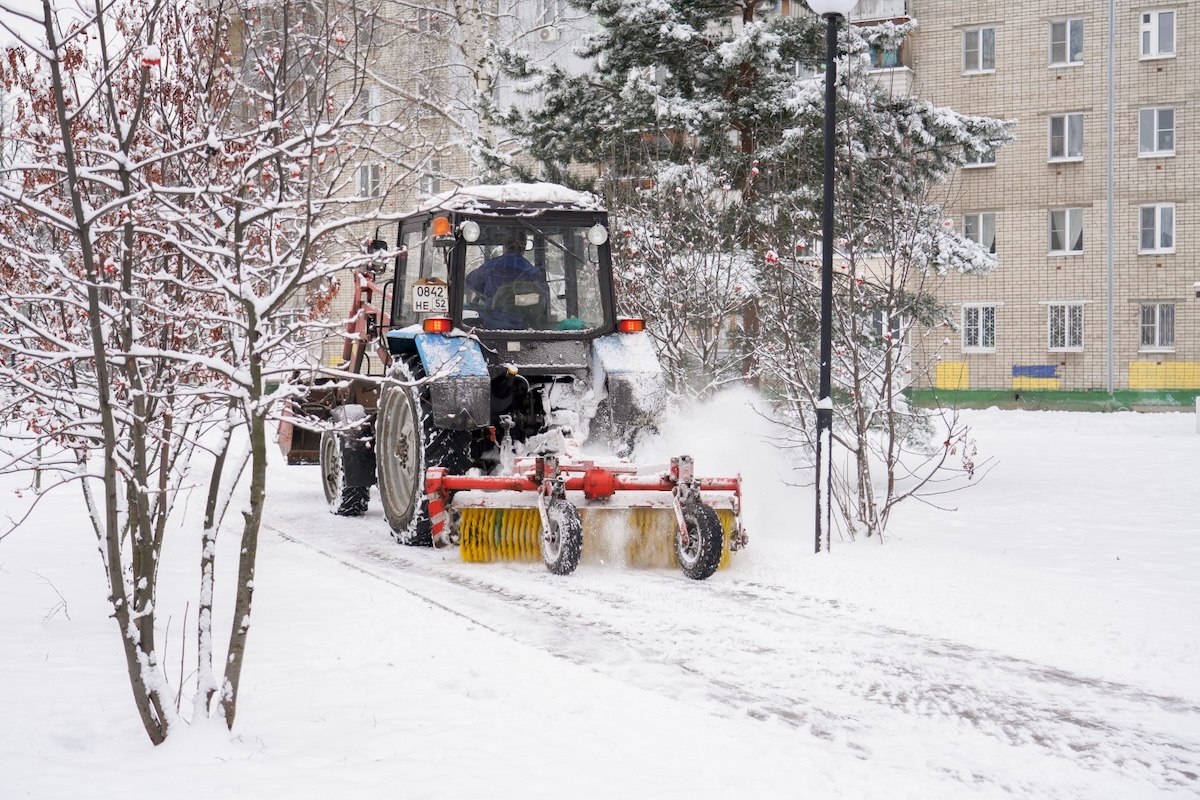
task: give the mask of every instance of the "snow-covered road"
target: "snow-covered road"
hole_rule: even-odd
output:
[[[1193,415],[971,412],[981,452],[997,461],[983,483],[948,499],[957,513],[912,504],[897,514],[887,543],[834,541],[833,553],[811,554],[811,494],[772,444],[770,429],[741,393],[681,421],[645,459],[689,451],[703,474],[744,473],[750,547],[710,580],[694,583],[673,570],[633,570],[587,561],[569,578],[552,577],[539,564],[463,564],[454,550],[408,549],[391,541],[376,498],[364,519],[334,518],[323,505],[316,469],[272,465],[242,703],[232,739],[219,724],[183,726],[163,748],[150,748],[134,714],[90,532],[80,524],[77,496],[44,506],[31,527],[0,541],[0,675],[0,798],[105,800],[126,794],[131,769],[178,798],[522,798],[778,798],[1116,800],[1200,797],[1200,565],[1199,441]],[[192,513],[164,548],[159,603],[164,667],[188,719],[195,646],[178,635],[194,626],[199,520]],[[238,545],[234,529],[219,540],[219,586],[229,588]],[[217,606],[218,631],[230,623],[227,597]]]
[[[458,563],[454,554],[403,548],[381,538],[379,525],[357,520],[331,520],[316,531],[307,513],[290,525],[277,514],[270,528],[282,541],[315,550],[349,568],[409,592],[442,611],[517,642],[717,715],[775,720],[859,758],[900,768],[917,760],[981,789],[993,788],[1011,796],[1035,798],[1079,797],[1091,787],[1128,798],[1200,793],[1200,706],[1187,700],[1155,694],[1140,687],[1076,675],[1059,668],[880,623],[859,608],[813,596],[796,587],[758,582],[752,575],[723,573],[704,583],[691,582],[672,571],[636,571],[586,564],[571,578],[554,577],[537,565],[478,565]]]

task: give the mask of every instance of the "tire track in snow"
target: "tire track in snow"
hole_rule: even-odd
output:
[[[934,739],[974,733],[1007,748],[1020,748],[1159,791],[1194,793],[1200,790],[1200,707],[1181,699],[1151,694],[1133,686],[1083,677],[1035,663],[862,620],[840,606],[785,587],[731,579],[693,583],[673,574],[641,571],[632,577],[610,570],[583,571],[565,580],[533,568],[488,567],[438,561],[427,551],[409,551],[371,535],[315,540],[267,526],[283,539],[309,547],[492,632],[675,699],[719,704],[729,713],[774,720],[844,746],[866,758],[887,747],[871,729],[912,726],[918,720]],[[1044,786],[1025,786],[999,775],[973,774],[969,778],[1033,797],[1056,796]]]

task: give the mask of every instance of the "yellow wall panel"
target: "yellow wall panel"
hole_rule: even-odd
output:
[[[1014,377],[1012,380],[1012,389],[1017,390],[1058,390],[1060,387],[1060,380],[1056,378],[1044,378]]]
[[[950,390],[964,390],[969,388],[969,366],[967,362],[957,361],[942,361],[936,365],[936,388]]]
[[[1129,363],[1129,389],[1200,389],[1200,362],[1165,362],[1161,363],[1142,361]]]

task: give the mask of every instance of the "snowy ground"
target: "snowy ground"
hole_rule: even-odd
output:
[[[832,554],[811,554],[811,489],[796,486],[740,393],[705,409],[690,430],[718,431],[704,442],[670,430],[655,456],[687,446],[702,473],[743,472],[752,545],[729,570],[697,584],[672,571],[629,571],[589,562],[568,580],[549,576],[539,565],[462,565],[452,554],[392,545],[376,503],[365,521],[328,516],[312,468],[274,467],[242,703],[233,740],[216,724],[195,725],[151,749],[133,711],[113,622],[106,617],[99,560],[73,496],[63,495],[0,548],[0,798],[112,798],[146,790],[168,798],[680,797],[931,798],[1192,798],[1200,796],[1200,439],[1193,414],[1092,414],[990,410],[969,413],[982,457],[995,456],[996,466],[976,488],[944,499],[955,513],[914,504],[899,511],[887,544],[835,542]],[[195,586],[197,538],[193,516],[165,553],[159,609],[169,675],[178,684],[182,632],[195,626],[183,595]],[[194,662],[189,641],[181,667],[186,678]]]

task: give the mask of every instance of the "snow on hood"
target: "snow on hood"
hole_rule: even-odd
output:
[[[536,205],[564,208],[592,210],[604,210],[600,200],[594,194],[573,190],[558,184],[539,182],[473,186],[457,188],[434,196],[419,206],[414,213],[437,209],[467,211],[476,209],[481,210],[507,206]]]

